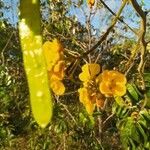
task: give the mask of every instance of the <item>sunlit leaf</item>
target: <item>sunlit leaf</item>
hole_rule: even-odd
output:
[[[144,80],[150,82],[150,73],[144,73]]]
[[[127,89],[130,94],[134,99],[134,100],[138,101],[139,97],[133,85],[128,83],[127,85]]]
[[[140,124],[138,123],[137,122],[136,126],[139,132],[143,138],[145,143],[146,141],[147,143],[148,138],[144,130]]]
[[[144,78],[146,87],[150,87],[150,73],[144,73]]]
[[[114,98],[118,105],[123,106],[125,106],[126,105],[122,97],[117,96],[117,97]]]
[[[116,102],[115,101],[112,107],[112,113],[115,114],[116,114],[116,116],[120,118],[124,118],[128,116],[130,110],[128,108],[128,106],[127,108],[124,104],[124,106],[121,106]]]
[[[30,99],[32,111],[34,117],[36,121],[40,126],[44,128],[49,122],[51,118],[52,114],[52,99],[49,91],[48,82],[47,72],[43,53],[42,52],[42,40],[40,22],[41,18],[40,17],[40,1],[38,0],[21,0],[20,3],[20,16],[19,29],[19,33],[22,51],[23,54],[24,66],[26,72],[28,83],[30,95]]]

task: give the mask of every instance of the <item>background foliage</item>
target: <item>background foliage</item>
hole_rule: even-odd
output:
[[[64,82],[67,89],[66,93],[60,97],[53,95],[54,101],[54,110],[52,122],[44,129],[39,128],[35,121],[33,120],[30,108],[29,99],[29,93],[25,74],[23,66],[22,53],[21,53],[17,27],[8,19],[3,16],[3,11],[1,11],[0,18],[0,50],[1,54],[0,59],[0,130],[0,149],[22,150],[29,149],[45,150],[50,149],[62,149],[66,150],[75,149],[94,149],[92,150],[104,149],[108,150],[112,149],[137,149],[139,150],[150,149],[150,66],[150,48],[147,46],[145,69],[143,76],[146,86],[144,92],[141,88],[141,79],[137,69],[140,59],[138,52],[140,48],[135,52],[135,48],[137,43],[137,37],[128,27],[119,21],[102,44],[86,57],[81,60],[74,73],[68,69],[66,72],[67,74]],[[67,1],[54,0],[46,1],[42,0],[41,3],[43,41],[50,40],[57,38],[62,42],[65,48],[65,59],[68,67],[73,57],[83,53],[91,48],[98,41],[101,36],[110,25],[114,16],[98,0],[92,11],[89,9],[85,1],[75,1],[65,0]],[[78,75],[81,71],[82,64],[96,61],[101,65],[103,69],[116,69],[127,74],[128,83],[127,86],[128,92],[122,99],[109,101],[110,102],[104,111],[96,110],[92,116],[88,116],[87,112],[79,101],[77,90],[80,86]],[[125,22],[129,22],[130,25],[138,31],[139,21],[139,17],[136,13],[128,14],[124,10],[121,16]],[[146,41],[150,41],[149,30],[150,17],[148,13],[147,18],[147,26]],[[0,4],[0,10],[10,10],[13,6],[6,6],[3,0]],[[133,55],[135,60],[131,62],[127,68],[125,67],[129,60]],[[117,8],[119,8],[121,1],[113,1]],[[125,7],[131,12],[133,12],[131,5],[129,4]],[[146,96],[147,103],[143,105]],[[142,1],[139,1],[141,6],[143,5]],[[102,13],[105,9],[105,13],[101,14]],[[103,24],[103,31],[101,26]]]

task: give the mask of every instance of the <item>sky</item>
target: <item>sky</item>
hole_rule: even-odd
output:
[[[1,20],[4,18],[9,20],[8,21],[13,25],[16,26],[16,24],[18,20],[18,15],[17,17],[18,11],[17,7],[18,3],[19,0],[0,0],[0,1],[4,3],[4,8],[1,9],[0,12],[4,13],[3,14],[3,18]]]
[[[77,8],[76,9],[73,5],[70,9],[70,13],[71,15],[75,15],[78,19],[80,22],[84,24],[85,22],[85,16],[83,12],[81,11],[88,12],[89,12],[89,7],[88,9],[87,5],[83,5],[82,7],[82,11]],[[109,19],[104,16],[108,16],[105,14],[109,12],[104,8],[103,8],[97,12],[95,17],[93,19],[93,23],[95,27],[103,26],[98,20],[106,20]],[[105,0],[106,4],[116,13],[119,8],[121,3],[121,0]],[[136,17],[135,14],[135,12],[131,6],[126,6],[122,14],[124,14],[124,16],[129,16],[129,14],[131,18]],[[150,0],[144,0],[144,3],[143,10],[150,10]],[[128,18],[124,17],[128,24],[129,22],[131,25],[132,27],[132,25],[136,27],[136,25],[131,23],[133,22]],[[140,2],[141,2],[141,0],[137,0]],[[73,0],[76,1],[78,0]]]
[[[18,21],[18,15],[17,17],[18,12],[18,8],[17,7],[19,0],[1,0],[6,8],[1,9],[0,11],[3,12],[4,18],[8,19],[12,25],[13,23],[14,27]],[[109,18],[107,18],[105,17],[107,12],[106,9],[101,9],[101,10],[97,12],[95,16],[92,20],[92,23],[95,28],[99,28],[99,30],[101,26],[102,29],[101,30],[105,30],[106,27],[107,29],[107,25],[104,24],[108,21],[109,23]],[[85,24],[85,14],[88,16],[89,10],[85,2],[87,0],[84,0],[84,2],[85,4],[81,6],[83,11],[79,10],[80,9],[73,7],[75,6],[70,7],[69,14],[70,15],[75,15],[79,22],[80,22],[83,24]],[[131,6],[127,6],[124,10],[124,20],[132,26],[132,27],[136,28],[139,26],[132,21],[132,17],[133,18],[137,19],[132,7]],[[105,0],[105,1],[110,8],[116,13],[119,8],[121,0]],[[150,10],[150,0],[138,0],[138,2],[144,1],[144,4],[143,9],[146,10]],[[130,18],[126,18],[126,16],[130,16]],[[97,21],[99,20],[103,20],[103,22]],[[78,0],[71,0],[76,2]],[[82,13],[85,12],[85,13],[86,14]],[[43,1],[45,0],[41,0]],[[8,8],[10,9],[7,9]]]

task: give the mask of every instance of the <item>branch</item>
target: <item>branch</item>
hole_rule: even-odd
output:
[[[137,35],[137,32],[133,29],[125,22],[124,21],[122,18],[118,17],[118,20],[131,30],[133,33]],[[102,0],[99,1],[103,4],[103,5],[112,15],[117,16],[115,12],[113,12],[107,4]]]
[[[116,16],[113,20],[111,25],[107,30],[101,37],[99,41],[89,50],[82,54],[78,57],[77,58],[77,59],[81,59],[86,56],[90,53],[94,51],[107,37],[109,34],[111,30],[112,32],[112,30],[117,22],[118,19],[122,12],[122,11],[126,4],[127,0],[124,0],[117,14],[116,15]]]
[[[114,117],[115,114],[113,112],[111,115],[106,118],[107,119],[103,121],[103,125],[105,125],[110,119]]]
[[[63,107],[67,113],[76,125],[78,126],[77,122],[73,116],[68,109],[67,106],[59,101],[58,101],[61,106],[63,106]]]
[[[90,9],[90,13],[88,17],[86,17],[87,19],[86,18],[87,22],[86,20],[86,26],[88,34],[88,50],[90,50],[91,46],[92,39],[91,41],[92,37],[91,30],[91,17],[92,13],[91,10],[93,9]],[[91,57],[92,56],[88,55],[89,61],[91,64]]]
[[[141,45],[141,49],[140,54],[141,52],[140,58],[140,62],[138,67],[138,71],[141,77],[142,81],[142,87],[143,91],[145,89],[145,85],[144,80],[142,75],[144,70],[144,61],[146,49],[146,46],[147,44],[145,40],[146,28],[146,14],[139,5],[137,1],[135,0],[130,0],[130,2],[137,13],[140,17],[141,18],[140,23],[141,21],[140,26],[140,31],[138,35],[138,40],[139,40]]]
[[[5,58],[4,57],[4,52],[7,47],[9,44],[13,36],[14,32],[12,32],[7,42],[1,52],[2,64],[3,66],[4,64],[5,59],[4,61]]]
[[[70,72],[72,72],[71,75],[75,70],[76,69],[78,62],[79,64],[79,61],[85,57],[90,53],[92,52],[101,45],[103,41],[105,41],[107,37],[114,27],[116,25],[117,21],[121,14],[127,2],[127,0],[123,0],[123,1],[122,5],[121,5],[119,10],[112,22],[112,23],[105,33],[104,33],[96,44],[91,48],[90,49],[79,56],[74,57],[72,58],[72,62],[69,66],[67,70],[68,73],[67,73],[69,76]]]

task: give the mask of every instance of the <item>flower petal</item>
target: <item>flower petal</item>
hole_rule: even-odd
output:
[[[102,80],[102,74],[99,74],[96,78],[96,84],[99,84]]]
[[[59,71],[64,70],[65,62],[61,60],[62,61],[58,61],[57,63],[54,67],[53,71],[56,72],[61,72]]]
[[[78,89],[79,94],[79,98],[80,102],[81,102],[85,105],[90,101],[88,91],[86,88],[82,88]]]
[[[47,43],[50,43],[48,42],[46,42],[46,47],[44,43],[43,48],[44,46],[43,50],[45,59],[46,60],[47,68],[48,71],[52,70],[52,68],[55,64],[60,58],[60,54],[57,52],[53,52],[53,49],[49,48],[49,46],[47,46]]]
[[[65,67],[64,61],[58,61],[56,65],[54,66],[53,71],[53,75],[51,77],[52,79],[56,79],[61,80],[64,78],[64,65]]]
[[[82,72],[79,76],[79,79],[82,81],[87,82],[92,79],[100,72],[100,68],[99,64],[86,64],[82,66]]]
[[[110,88],[110,84],[109,86],[110,83],[108,82],[103,82],[105,81],[101,82],[99,88],[100,92],[106,96],[112,96],[113,93],[112,92]]]
[[[90,80],[90,76],[87,72],[83,72],[79,74],[79,79],[84,82],[88,82]]]
[[[88,65],[89,73],[90,74],[92,79],[100,72],[100,65],[98,64],[90,64]]]
[[[110,74],[108,70],[104,70],[101,76],[102,76],[102,81],[108,81],[110,77]]]
[[[114,96],[123,96],[126,92],[126,86],[124,85],[119,84],[121,85],[116,85],[112,90]]]
[[[101,93],[105,95],[106,96],[123,96],[126,92],[126,87],[125,85],[127,81],[125,75],[124,75],[121,73],[117,71],[113,70],[110,71],[106,70],[102,73],[102,82],[101,80],[99,88],[101,92]]]
[[[125,75],[124,75],[121,73],[116,71],[115,79],[114,79],[116,83],[121,82],[119,83],[126,84],[127,81]]]
[[[52,42],[48,41],[46,41],[43,45],[43,49],[54,50],[52,51],[58,52],[63,51],[63,48],[60,42],[56,39],[55,38]]]
[[[65,87],[63,83],[61,81],[57,80],[52,81],[51,79],[50,84],[50,86],[53,91],[56,95],[63,95],[65,91]]]
[[[42,49],[43,47],[44,58],[45,56],[47,66],[47,70],[50,71],[52,68],[60,58],[62,54],[63,49],[60,43],[57,39],[54,39],[52,42],[48,41],[44,43]]]
[[[89,115],[92,115],[95,108],[95,105],[89,102],[85,107],[87,112],[88,112]]]
[[[55,52],[59,52],[63,51],[63,47],[60,42],[56,39],[54,39],[51,43],[51,48],[55,50]]]

